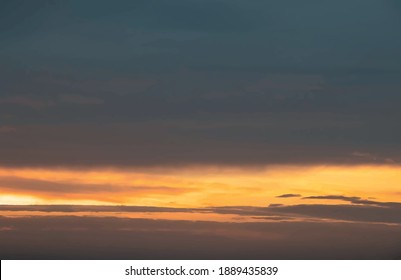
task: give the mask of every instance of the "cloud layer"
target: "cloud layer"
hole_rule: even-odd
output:
[[[301,4],[294,0],[280,1],[192,1],[174,0],[164,4],[157,1],[120,1],[116,4],[105,1],[42,1],[31,4],[24,1],[5,1],[1,2],[0,73],[2,80],[0,87],[0,140],[1,166],[68,166],[83,165],[112,166],[216,164],[233,165],[304,164],[399,164],[401,160],[399,145],[401,137],[398,127],[401,117],[399,109],[401,63],[398,51],[401,45],[400,10],[395,1],[357,0],[323,3],[314,0]]]
[[[272,205],[265,207],[242,206],[195,208],[128,206],[58,205],[0,205],[0,257],[4,259],[396,259],[400,258],[401,243],[399,237],[401,233],[401,203],[391,202],[377,202],[373,204],[359,204],[360,198],[328,195],[320,198],[304,198],[309,199],[344,200],[352,203],[348,205],[299,204],[295,205]],[[213,222],[209,220],[213,216],[220,215],[219,219]],[[202,221],[201,216],[209,217],[207,221]]]

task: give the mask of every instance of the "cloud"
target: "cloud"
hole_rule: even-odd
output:
[[[395,259],[399,257],[401,246],[399,237],[401,233],[401,203],[387,203],[380,207],[373,205],[279,205],[268,207],[234,206],[199,208],[188,208],[125,206],[57,205],[0,205],[0,211],[12,217],[0,216],[1,227],[0,234],[1,258],[10,259],[189,259]],[[238,219],[234,222],[217,222],[197,221],[199,214],[237,215],[248,219]],[[152,219],[126,218],[109,217],[107,213],[153,213]],[[180,214],[193,214],[193,221],[180,220]],[[158,218],[157,214],[170,213],[174,215],[169,218]],[[9,213],[21,211],[22,215],[14,215]]]
[[[334,145],[327,149],[332,140],[326,140],[326,135],[319,139],[313,138],[314,132],[309,136],[300,129],[298,139],[290,137],[291,129],[280,128],[280,122],[269,127],[269,123],[261,120],[252,122],[245,121],[237,122],[214,122],[212,126],[207,120],[167,120],[163,121],[142,121],[118,124],[86,123],[82,124],[72,123],[53,125],[21,125],[15,126],[17,131],[8,134],[0,139],[0,150],[2,154],[0,164],[4,166],[138,166],[160,166],[205,164],[214,165],[241,165],[245,166],[277,164],[335,164],[366,164],[365,158],[350,156],[351,152],[362,139],[355,140],[345,144]],[[373,143],[368,142],[361,145],[370,145],[384,156],[388,155],[395,159],[401,159],[401,152],[388,146],[382,146],[380,141]],[[329,133],[334,133],[336,129]]]
[[[29,71],[0,69],[5,78],[5,85],[0,85],[0,92],[8,93],[0,98],[1,116],[12,116],[4,120],[4,126],[13,127],[19,131],[0,140],[0,151],[3,155],[0,161],[2,165],[40,166],[53,165],[106,165],[135,166],[139,165],[196,164],[256,165],[277,164],[400,164],[401,153],[397,147],[401,134],[397,128],[400,112],[396,106],[401,100],[397,93],[401,88],[397,74],[385,80],[381,77],[372,78],[364,76],[349,82],[346,77],[284,73],[278,74],[230,71],[205,71],[185,69],[165,73],[133,73],[103,72],[98,76],[86,73],[66,74],[38,71]],[[322,86],[319,90],[310,90],[315,86]],[[368,86],[371,92],[366,92]]]
[[[157,212],[161,213],[165,212],[198,213],[212,213],[224,215],[237,215],[245,217],[253,217],[270,219],[273,218],[281,218],[289,220],[294,219],[308,221],[314,220],[323,222],[328,219],[332,222],[343,222],[345,221],[357,223],[372,223],[395,224],[401,225],[401,203],[393,202],[383,202],[380,206],[376,205],[333,205],[313,204],[303,205],[305,204],[293,205],[273,204],[268,207],[242,206],[228,206],[197,208],[150,207],[142,206],[101,206],[79,205],[36,205],[32,206],[26,205],[0,205],[0,210],[7,211],[31,211],[54,212],[65,212],[67,213],[85,211],[83,212],[128,212]]]
[[[233,214],[247,216],[269,217],[278,215],[286,218],[309,219],[328,219],[334,221],[346,221],[359,223],[360,222],[365,223],[365,222],[401,224],[401,203],[397,202],[376,202],[374,203],[363,201],[360,203],[358,202],[354,205],[335,205],[313,204],[284,205],[282,204],[271,204],[267,207],[253,207],[247,206],[227,207],[229,206],[210,208],[215,212],[221,214]],[[341,198],[332,198],[335,199],[343,199]]]
[[[284,206],[284,204],[274,203],[270,204],[269,203],[269,207],[277,207]]]
[[[330,219],[344,221],[363,222],[392,223],[401,224],[401,203],[383,203],[382,207],[377,207],[377,205],[325,205],[321,204],[309,205],[296,205],[276,207],[269,207],[267,212],[279,214],[278,213],[289,215],[297,215],[314,218],[323,219]]]
[[[81,199],[84,197],[105,200],[110,199],[115,196],[120,196],[123,194],[175,194],[192,191],[192,188],[188,188],[184,189],[166,186],[150,186],[129,184],[125,185],[109,183],[85,183],[74,181],[55,181],[26,178],[7,176],[0,176],[0,190],[6,192],[10,192],[14,194],[22,194],[51,196],[55,196],[59,198],[66,196],[80,197]],[[112,197],[102,196],[104,195],[98,196],[100,194],[108,194]]]
[[[104,101],[98,98],[92,97],[88,97],[80,95],[74,94],[61,94],[60,97],[61,102],[76,104],[83,105],[99,105],[104,103]]]
[[[399,148],[401,133],[398,128],[400,120],[400,57],[396,46],[401,44],[399,14],[388,1],[370,1],[363,14],[357,12],[364,4],[363,0],[337,1],[326,5],[314,0],[301,6],[294,0],[280,2],[235,0],[231,1],[153,1],[121,1],[118,5],[103,1],[40,1],[34,4],[10,0],[0,2],[0,51],[2,83],[0,87],[0,117],[9,116],[3,125],[17,127],[21,132],[0,141],[1,165],[118,165],[122,166],[192,164],[260,165],[269,164],[399,164],[401,159]],[[81,130],[91,131],[95,137]],[[43,152],[44,144],[50,148]],[[126,154],[119,147],[127,148]]]
[[[355,156],[359,157],[363,157],[373,160],[377,160],[377,157],[368,153],[358,152],[353,152],[352,155]]]
[[[0,133],[11,133],[16,131],[16,128],[11,126],[0,126]]]
[[[303,197],[303,199],[312,199],[331,200],[340,200],[350,202],[354,204],[374,205],[386,205],[386,203],[384,202],[378,202],[376,201],[363,199],[359,197],[353,197],[338,195],[326,195],[324,196],[313,196]]]
[[[275,197],[280,198],[290,198],[297,197],[301,197],[301,195],[299,194],[283,194]]]
[[[391,164],[392,163],[396,163],[396,161],[394,159],[390,158],[383,158],[379,156],[370,154],[370,153],[357,152],[353,152],[352,155],[358,157],[366,158],[368,160],[385,163],[387,163]]]
[[[53,106],[55,104],[51,101],[41,99],[34,98],[27,96],[11,96],[9,97],[0,98],[0,104],[10,105],[17,105],[25,107],[28,107],[36,110],[40,110],[50,106]]]
[[[5,259],[393,259],[398,256],[401,248],[400,240],[401,228],[388,225],[311,222],[273,222],[239,223],[183,221],[117,218],[105,217],[82,217],[59,216],[55,217],[23,217],[15,218],[0,217],[0,224],[12,230],[0,231],[0,258]]]
[[[99,213],[116,212],[172,212],[176,213],[183,212],[189,213],[198,211],[199,212],[207,212],[211,211],[207,209],[185,208],[159,207],[149,206],[130,206],[120,205],[112,206],[90,205],[0,205],[0,211],[27,211],[35,212],[39,211],[42,212],[63,212],[67,213],[82,212],[97,212]]]

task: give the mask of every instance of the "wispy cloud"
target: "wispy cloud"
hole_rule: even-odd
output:
[[[92,200],[101,203],[108,202],[121,203],[130,197],[142,197],[162,195],[172,196],[189,192],[194,191],[194,188],[184,188],[167,186],[143,185],[130,184],[108,183],[98,183],[80,182],[68,180],[67,181],[57,180],[44,180],[6,176],[0,176],[0,189],[4,194],[23,195],[27,195],[45,199],[49,201],[62,199],[67,201]]]
[[[301,195],[299,194],[283,194],[275,197],[280,198],[288,198],[301,197]]]
[[[155,212],[162,213],[166,212],[187,213],[214,213],[224,215],[236,215],[246,217],[255,217],[268,219],[275,218],[305,220],[314,220],[324,222],[328,219],[333,222],[341,222],[345,221],[359,223],[389,223],[401,225],[401,203],[393,202],[378,202],[374,204],[350,205],[299,204],[295,205],[273,204],[268,207],[242,206],[226,206],[198,208],[151,207],[147,206],[107,206],[83,205],[0,205],[0,211],[9,211],[56,212],[64,212],[68,213],[79,212],[96,212],[101,216],[101,212],[125,212],[129,213],[142,212]]]
[[[50,106],[54,106],[54,102],[50,100],[46,100],[42,98],[36,98],[28,96],[18,95],[12,95],[14,96],[4,97],[0,98],[0,106],[1,104],[10,105],[17,105],[25,107],[28,107],[36,110],[40,110]]]
[[[16,131],[17,129],[16,127],[12,126],[0,126],[0,133],[11,133]]]
[[[104,103],[104,100],[101,99],[96,97],[85,96],[77,94],[60,94],[59,96],[60,102],[75,104],[82,105],[99,105]]]
[[[349,202],[354,204],[373,205],[386,205],[386,203],[382,202],[375,201],[366,199],[362,199],[361,197],[353,197],[338,195],[326,195],[324,196],[313,196],[303,197],[303,199],[307,199],[324,200],[337,200]]]

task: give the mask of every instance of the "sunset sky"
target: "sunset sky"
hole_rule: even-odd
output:
[[[394,0],[371,0],[307,1],[285,0],[248,1],[244,0],[119,0],[115,1],[97,0],[2,0],[0,4],[0,258],[168,258],[307,258],[401,258],[401,2]]]

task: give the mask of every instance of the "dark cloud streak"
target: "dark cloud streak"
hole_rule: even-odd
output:
[[[384,202],[379,202],[371,200],[363,199],[359,197],[353,197],[337,195],[328,195],[324,196],[313,196],[303,197],[303,199],[307,199],[324,200],[340,200],[349,202],[353,204],[370,205],[374,205],[381,206],[379,205],[384,205],[388,204]]]
[[[283,194],[276,197],[279,198],[288,198],[301,197],[301,195],[299,194]]]
[[[358,223],[388,223],[401,224],[401,203],[393,202],[378,202],[374,205],[332,205],[314,204],[284,205],[280,204],[267,207],[241,206],[230,206],[199,208],[182,208],[160,207],[124,206],[95,206],[73,205],[46,205],[30,206],[8,205],[0,205],[0,211],[23,211],[62,212],[78,212],[82,211],[91,212],[166,212],[175,212],[190,213],[197,212],[202,213],[233,214],[242,216],[257,217],[264,217],[268,219],[272,217],[316,219],[329,219],[333,221],[346,221]]]

